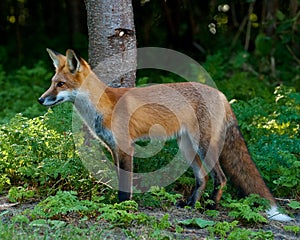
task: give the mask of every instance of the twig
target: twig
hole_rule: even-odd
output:
[[[253,12],[254,7],[254,3],[256,2],[251,2],[249,6],[248,15],[248,20],[247,27],[246,36],[244,49],[247,51],[248,51],[250,41],[251,33],[251,19],[250,17]]]
[[[235,5],[236,4],[232,3],[230,9],[231,9],[232,17],[233,25],[236,27],[238,27],[238,23],[236,14]]]
[[[205,49],[199,44],[198,43],[194,41],[193,44],[194,47],[198,49],[198,50],[204,54],[206,53]]]
[[[273,56],[272,55],[270,59],[271,65],[271,75],[274,79],[276,76],[276,68],[275,57]]]
[[[294,199],[287,199],[279,198],[275,198],[277,201],[288,202],[294,201]]]
[[[296,62],[300,65],[300,60],[295,54],[290,47],[286,44],[286,47]]]
[[[244,65],[243,63],[243,70],[248,71],[257,77],[261,76],[260,75],[259,73],[255,71],[251,65],[245,63]]]
[[[248,16],[244,17],[244,18],[235,36],[234,37],[233,42],[232,40],[231,48],[233,48],[236,44],[237,41],[239,37],[243,31],[243,30],[246,25],[248,18]]]
[[[294,18],[291,20],[294,22],[292,28],[295,32],[297,29],[298,23],[298,19],[300,16],[300,11],[298,11],[298,12]]]
[[[8,209],[15,206],[19,204],[20,203],[4,203],[0,205],[0,209],[1,211],[4,210]]]

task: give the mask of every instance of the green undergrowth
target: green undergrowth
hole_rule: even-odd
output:
[[[223,205],[228,205],[231,210],[228,214],[232,217],[222,221],[218,218],[205,213],[202,217],[186,218],[181,217],[182,220],[172,218],[167,208],[158,215],[150,215],[139,209],[142,207],[135,201],[128,201],[120,203],[108,203],[105,197],[93,194],[90,199],[82,199],[76,191],[59,191],[54,195],[50,196],[41,201],[32,208],[21,211],[8,218],[11,214],[9,210],[3,211],[0,215],[1,219],[6,219],[6,225],[2,220],[0,223],[0,233],[1,239],[15,238],[16,234],[23,239],[43,239],[47,238],[56,239],[79,239],[84,236],[93,239],[101,239],[107,237],[113,237],[131,239],[173,239],[183,237],[186,229],[192,228],[196,231],[202,229],[200,233],[204,234],[210,239],[248,239],[252,238],[257,239],[273,239],[273,235],[272,231],[246,229],[247,226],[261,226],[260,224],[266,223],[266,219],[260,214],[262,207],[254,205],[263,201],[254,195],[238,201],[227,198]],[[162,189],[156,188],[152,194],[152,198],[166,201],[169,197],[168,204],[174,204],[173,199],[170,199],[169,194]],[[297,234],[299,231],[297,226],[289,225],[285,227],[285,231]],[[198,211],[189,209],[188,211]],[[156,192],[160,192],[159,196]]]
[[[237,116],[241,130],[248,144],[249,149],[254,160],[261,172],[269,187],[271,188],[275,195],[295,198],[299,197],[300,187],[299,181],[300,173],[300,156],[299,152],[300,146],[300,94],[291,88],[281,86],[276,88],[271,99],[267,100],[260,98],[255,98],[249,101],[237,101],[232,104],[233,109]]]
[[[62,124],[65,118],[48,120],[51,113],[51,112],[43,116],[30,119],[18,114],[7,123],[1,126],[0,131],[1,142],[0,144],[1,154],[0,170],[1,168],[0,191],[5,190],[9,186],[26,186],[34,188],[38,191],[49,188],[60,188],[63,184],[69,182],[70,186],[73,179],[81,179],[83,174],[87,174],[75,152],[71,131],[60,132],[58,129],[52,129],[50,121],[56,121],[56,125]]]
[[[87,234],[86,237],[93,237],[97,235],[96,239],[102,239],[105,235],[118,237],[122,236],[127,238],[140,239],[144,236],[148,239],[154,238],[161,239],[171,239],[172,234],[165,231],[170,230],[173,225],[169,218],[169,214],[165,213],[162,217],[158,218],[139,211],[138,204],[134,201],[128,201],[120,203],[107,203],[105,197],[100,197],[96,195],[92,196],[91,200],[84,199],[80,199],[77,192],[73,191],[59,191],[54,195],[48,197],[40,202],[32,209],[27,209],[20,213],[15,215],[9,220],[10,224],[6,225],[6,230],[4,225],[0,222],[0,233],[2,228],[2,239],[7,239],[11,236],[15,236],[10,226],[14,225],[19,235],[29,239],[27,233],[32,230],[29,236],[35,238],[51,237],[60,238],[58,237],[77,239]],[[2,218],[10,212],[8,211],[1,213]],[[176,225],[176,231],[180,231],[181,227]],[[47,231],[41,232],[42,228]],[[89,232],[86,228],[90,228]],[[70,230],[68,233],[66,230]]]
[[[6,73],[0,64],[0,101],[6,104],[1,104],[0,109],[0,124],[8,122],[16,113],[22,112],[24,116],[32,118],[44,114],[46,111],[46,109],[38,104],[37,100],[46,87],[50,85],[50,80],[52,76],[53,72],[49,71],[45,66],[44,62],[39,62],[32,68],[22,67],[10,73]]]
[[[27,210],[15,216],[11,219],[12,222],[23,229],[48,228],[49,231],[47,235],[51,232],[64,227],[71,224],[79,226],[84,223],[87,223],[89,220],[94,219],[105,229],[121,228],[126,237],[134,236],[138,233],[134,230],[127,230],[130,226],[133,227],[141,226],[153,229],[151,233],[148,232],[149,235],[155,235],[157,231],[166,229],[171,227],[172,225],[169,219],[169,215],[165,214],[160,220],[138,211],[138,206],[136,202],[132,201],[128,201],[120,203],[110,204],[105,203],[103,198],[97,197],[92,200],[80,200],[75,191],[58,191],[56,195],[48,197],[40,202],[31,210]],[[204,220],[195,219],[193,220],[180,222],[183,225],[191,225],[194,221],[196,225],[201,228],[214,225],[213,220],[206,224]],[[6,215],[2,212],[2,216]],[[179,225],[176,229],[180,229]],[[163,233],[159,232],[160,236]]]

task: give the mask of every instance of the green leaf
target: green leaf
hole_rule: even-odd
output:
[[[12,220],[14,223],[24,223],[28,224],[30,221],[28,217],[23,215],[17,215],[13,217]]]
[[[201,219],[202,218],[191,218],[193,219],[188,219],[181,221],[179,221],[180,224],[190,226],[188,225],[197,226],[200,228],[204,228],[208,226],[212,226],[216,223],[214,221]]]
[[[294,232],[294,234],[296,234],[300,232],[300,227],[299,226],[295,226],[291,225],[292,226],[285,226],[283,227],[285,231]]]
[[[38,219],[33,221],[28,225],[35,227],[48,227],[47,220],[43,219]]]
[[[48,220],[48,222],[52,227],[53,228],[60,228],[65,226],[68,224],[64,221],[58,220]]]
[[[283,21],[285,19],[285,15],[283,14],[284,13],[279,10],[277,10],[276,15],[276,16],[279,21]]]
[[[287,205],[293,209],[300,209],[300,203],[296,201],[292,201]]]

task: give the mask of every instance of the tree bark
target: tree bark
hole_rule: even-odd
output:
[[[113,87],[132,87],[135,85],[136,53],[136,39],[133,15],[133,10],[131,0],[85,0],[87,15],[87,19],[89,38],[89,61],[91,66],[95,72],[104,82]]]
[[[265,26],[263,30],[266,35],[271,37],[275,34],[276,28],[276,13],[279,7],[279,1],[277,0],[265,0],[263,4],[263,13],[262,22],[264,26]]]
[[[289,11],[291,19],[292,18],[296,16],[298,11],[299,5],[299,1],[297,0],[290,0],[289,7]]]

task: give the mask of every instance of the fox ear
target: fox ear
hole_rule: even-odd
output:
[[[69,49],[68,49],[66,53],[66,56],[67,60],[66,58],[67,65],[70,71],[70,72],[74,74],[74,73],[79,72],[81,71],[81,67],[80,58],[76,56],[75,52],[73,50]]]
[[[54,65],[56,69],[59,68],[60,64],[60,60],[59,56],[63,56],[63,55],[48,48],[46,49],[49,55],[53,62],[53,66]]]

